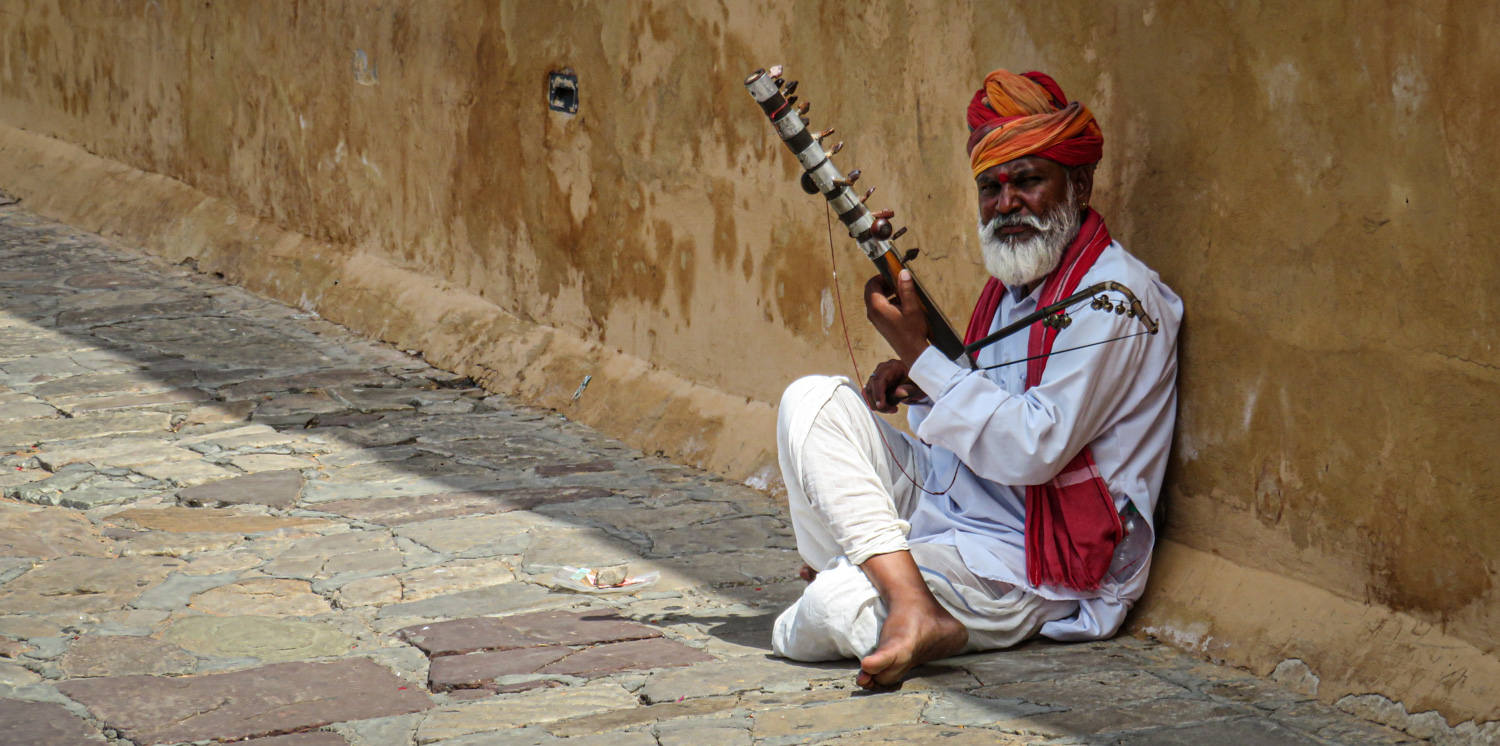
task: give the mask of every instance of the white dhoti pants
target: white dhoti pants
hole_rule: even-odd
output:
[[[909,518],[924,494],[911,479],[922,480],[928,467],[928,449],[872,415],[859,392],[843,377],[810,376],[794,382],[784,393],[779,413],[778,448],[798,550],[805,562],[819,573],[800,599],[777,618],[772,636],[775,654],[804,662],[864,657],[875,650],[887,611],[878,593],[859,566],[872,556],[908,549],[938,601],[970,630],[966,652],[1009,647],[1031,637],[1047,622],[1074,614],[1078,602],[1046,600],[1014,586],[974,576],[965,566],[955,546],[925,543],[908,546]]]

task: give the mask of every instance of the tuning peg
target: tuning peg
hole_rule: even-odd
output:
[[[806,115],[809,111],[811,106],[810,102],[804,102],[799,105],[797,110],[800,115]]]
[[[844,143],[840,141],[826,154],[830,157],[839,153],[843,147]]]
[[[879,217],[880,213],[875,213],[877,218],[873,223],[870,229],[871,236],[876,239],[881,240],[888,240],[892,234],[892,227],[888,220]]]
[[[872,213],[872,217],[878,220],[889,220],[895,216],[895,212],[891,210],[884,210]]]
[[[795,105],[798,100],[796,96],[788,96],[787,99],[787,105]]]
[[[895,240],[900,238],[907,232],[908,228],[906,227],[902,227],[894,233],[891,240]],[[912,250],[915,252],[915,249]]]
[[[851,171],[848,175],[848,181],[851,185],[856,182],[857,182],[861,175],[861,170],[857,169]]]
[[[836,129],[830,128],[822,132],[813,135],[814,140],[819,142],[826,137],[834,133]]]
[[[917,258],[920,252],[920,248],[912,248],[905,253],[902,259],[902,263],[905,264],[910,262]],[[904,228],[891,238],[893,240],[906,230]]]
[[[778,79],[782,77],[784,69],[782,65],[776,65],[769,68],[768,72],[771,77]]]
[[[787,83],[783,91],[783,95],[788,96],[792,95],[795,91],[800,81],[792,81]]]
[[[876,187],[872,186],[865,193],[861,198],[861,203],[865,203],[868,199],[875,191]]]
[[[842,189],[845,187],[854,186],[848,179],[833,179],[833,188],[838,189]]]
[[[798,115],[805,127],[810,126],[811,121],[811,117],[806,115]]]

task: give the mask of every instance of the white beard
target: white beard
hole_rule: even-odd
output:
[[[985,266],[989,274],[1008,286],[1025,285],[1046,276],[1056,269],[1066,249],[1078,232],[1081,222],[1080,214],[1073,188],[1070,181],[1066,200],[1044,218],[1020,213],[1010,216],[998,215],[986,225],[981,221],[978,226],[978,234]],[[1028,239],[1019,240],[1007,237],[999,233],[1000,228],[1009,226],[1030,226],[1038,232]]]

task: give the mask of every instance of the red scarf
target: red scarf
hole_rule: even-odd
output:
[[[1049,483],[1026,487],[1025,526],[1025,552],[1028,581],[1032,586],[1053,585],[1083,591],[1097,590],[1111,563],[1114,549],[1124,536],[1123,524],[1087,445]],[[1074,293],[1086,273],[1112,240],[1100,214],[1090,208],[1077,236],[1064,253],[1058,268],[1046,278],[1038,303],[1041,308]],[[1006,286],[992,277],[984,287],[965,335],[966,345],[987,336]],[[1027,389],[1040,383],[1059,330],[1037,323],[1031,325],[1028,346]]]

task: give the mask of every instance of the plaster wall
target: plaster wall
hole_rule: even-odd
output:
[[[1484,2],[999,3],[781,0],[702,2],[246,2],[13,0],[0,5],[0,184],[38,210],[200,266],[481,377],[494,387],[551,403],[638,443],[757,483],[774,481],[774,404],[784,383],[803,373],[851,371],[839,321],[839,297],[862,371],[886,356],[857,299],[869,266],[837,232],[831,258],[821,202],[795,187],[796,166],[741,88],[746,72],[784,62],[819,128],[836,125],[846,145],[839,159],[879,189],[870,204],[897,210],[926,284],[959,325],[981,283],[961,111],[987,70],[1044,69],[1098,114],[1107,140],[1094,200],[1116,236],[1185,298],[1179,429],[1165,501],[1170,552],[1136,625],[1265,672],[1281,657],[1304,659],[1325,679],[1324,698],[1373,691],[1457,719],[1500,719],[1499,471],[1500,354],[1492,327],[1500,313],[1497,193],[1500,143],[1486,131],[1500,111],[1500,5]],[[566,67],[579,75],[581,110],[573,117],[546,109],[547,72]],[[1350,608],[1354,638],[1298,633],[1315,614],[1289,588],[1321,609]],[[578,405],[566,401],[585,373],[598,377]],[[1224,616],[1228,585],[1250,615]]]

